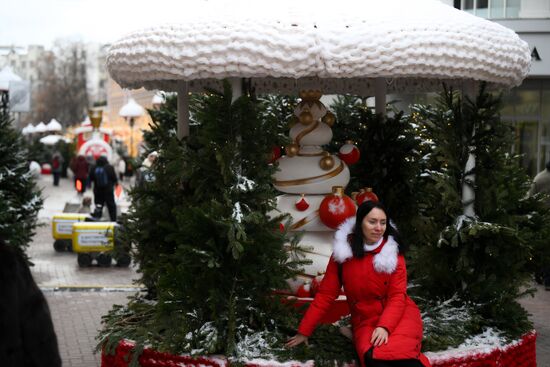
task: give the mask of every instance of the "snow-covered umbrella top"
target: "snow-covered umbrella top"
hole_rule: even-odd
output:
[[[27,123],[29,124],[22,129],[22,134],[27,135],[27,134],[31,134],[35,132],[35,127],[31,124],[33,123]]]
[[[156,89],[175,92],[179,81],[187,81],[189,90],[201,90],[206,86],[216,86],[220,79],[233,77],[250,78],[257,91],[295,92],[305,88],[319,88],[325,93],[353,93],[367,95],[374,91],[374,78],[386,78],[388,93],[438,89],[441,81],[456,85],[466,80],[485,81],[496,87],[511,87],[519,85],[528,73],[531,58],[528,45],[511,30],[492,22],[453,8],[436,0],[340,0],[327,6],[320,2],[282,0],[274,2],[253,2],[214,0],[197,3],[185,14],[181,24],[155,27],[132,33],[113,44],[108,55],[107,66],[111,75],[122,87]]]
[[[50,122],[46,125],[47,131],[61,131],[62,129],[62,125],[54,118],[52,118]]]
[[[36,126],[35,125],[34,132],[39,133],[43,133],[47,131],[47,127],[45,123],[44,125],[44,122],[39,122]]]

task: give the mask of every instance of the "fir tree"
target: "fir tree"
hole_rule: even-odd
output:
[[[153,168],[155,179],[132,191],[132,209],[124,221],[126,244],[133,243],[136,248],[135,258],[152,302],[136,298],[125,309],[115,309],[107,317],[106,329],[102,335],[112,343],[120,337],[131,337],[139,343],[150,343],[160,349],[174,352],[219,353],[238,357],[241,344],[252,334],[275,329],[274,317],[282,306],[272,291],[287,288],[286,279],[296,276],[300,263],[291,260],[285,245],[288,236],[278,228],[283,217],[270,217],[266,214],[274,210],[277,193],[271,183],[276,167],[268,164],[273,145],[279,144],[280,133],[276,117],[263,101],[246,94],[232,103],[230,87],[225,85],[226,90],[193,97],[191,104],[192,119],[190,136],[180,142],[175,135],[176,118],[174,98],[169,98],[161,111],[150,111],[154,122],[150,133],[145,135],[148,149],[159,151],[159,157]],[[140,326],[120,321],[129,316],[140,321]],[[108,320],[116,320],[117,328]]]
[[[510,336],[517,336],[530,328],[526,313],[516,301],[531,278],[530,266],[534,248],[540,249],[549,233],[544,221],[550,219],[540,200],[526,197],[530,181],[519,164],[519,157],[509,154],[513,136],[511,127],[501,122],[499,114],[500,100],[482,88],[474,100],[463,100],[458,93],[445,90],[436,106],[414,106],[412,120],[420,123],[423,137],[424,172],[421,176],[421,194],[425,201],[419,214],[431,230],[425,231],[417,249],[414,268],[420,292],[432,299],[449,299],[457,294],[462,301],[477,305],[476,310],[483,321],[477,326],[488,325],[496,327]],[[463,184],[471,185],[475,191],[475,218],[464,216],[461,198]],[[476,165],[473,172],[463,172],[470,152],[476,156]],[[468,179],[470,173],[475,173],[475,183]]]
[[[417,183],[420,157],[419,152],[420,140],[416,135],[415,128],[401,112],[391,116],[376,114],[365,104],[365,100],[355,96],[338,96],[331,106],[338,118],[333,130],[334,137],[331,143],[330,151],[337,151],[348,140],[355,142],[360,151],[361,157],[357,163],[349,167],[351,176],[347,189],[348,193],[370,186],[388,209],[390,215],[400,230],[409,241],[416,242],[417,233],[423,230],[423,223],[417,217],[419,201]]]
[[[23,146],[22,136],[13,129],[8,113],[0,113],[0,236],[10,245],[18,249],[24,254],[28,245],[32,238],[37,224],[37,217],[43,202],[33,177],[29,170],[27,153]]]

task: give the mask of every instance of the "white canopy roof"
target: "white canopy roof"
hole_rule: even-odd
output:
[[[22,80],[22,78],[13,72],[12,68],[9,66],[5,66],[0,72],[0,90],[5,91],[9,90],[9,85],[10,81],[18,81]]]
[[[374,90],[374,78],[387,78],[388,93],[396,91],[439,89],[440,81],[459,85],[463,80],[484,81],[499,88],[519,85],[527,74],[531,60],[529,47],[513,31],[495,23],[453,8],[436,0],[341,0],[328,7],[319,2],[280,0],[275,2],[235,0],[211,0],[193,8],[183,16],[182,24],[160,26],[132,33],[112,45],[106,64],[111,75],[122,87],[177,91],[177,81],[188,81],[190,91],[217,86],[220,79],[231,77],[249,78],[257,91],[294,91],[306,88],[320,88],[325,93],[355,93],[365,95]]]
[[[54,118],[52,118],[50,122],[46,125],[47,131],[61,131],[62,129],[62,125]]]
[[[39,122],[34,128],[34,132],[38,133],[42,133],[47,131],[47,126],[43,122]]]
[[[31,124],[33,123],[27,123],[29,124],[22,129],[22,134],[27,135],[25,134],[30,134],[35,132],[35,127]]]
[[[65,140],[63,141],[69,142],[70,140],[60,135],[48,135],[43,137],[38,141],[46,145],[54,145],[60,141],[61,140]]]
[[[144,110],[142,106],[137,103],[134,99],[130,97],[127,103],[123,106],[122,107],[119,112],[119,115],[123,117],[138,117],[143,115],[144,114]]]

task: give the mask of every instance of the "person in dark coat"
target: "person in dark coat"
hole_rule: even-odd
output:
[[[60,367],[61,363],[56,336],[47,302],[42,293],[34,281],[26,261],[17,250],[8,245],[0,237],[0,367]]]
[[[105,156],[100,156],[97,160],[95,165],[90,168],[89,175],[89,181],[93,183],[94,200],[96,207],[102,208],[105,204],[108,209],[111,221],[116,221],[117,215],[117,209],[114,196],[114,189],[118,182],[114,167],[110,164]]]
[[[62,170],[63,161],[63,157],[62,156],[59,152],[55,152],[52,158],[51,170],[53,178],[53,185],[55,186],[59,186],[59,182]]]
[[[543,193],[550,196],[550,161],[547,161],[545,169],[537,174],[534,179],[530,189],[528,193],[529,197],[539,193]],[[545,262],[540,270],[541,276],[546,290],[550,292],[550,263]],[[548,207],[550,207],[550,199],[546,197],[545,204]]]
[[[89,170],[89,165],[86,159],[83,155],[78,155],[75,160],[74,165],[70,168],[72,168],[74,175],[75,182],[75,186],[80,194],[84,194],[87,185],[87,181]]]
[[[326,272],[315,297],[300,323],[297,334],[286,343],[286,347],[293,347],[307,341],[322,317],[328,312],[343,286],[351,313],[351,321],[353,332],[353,341],[363,367],[430,367],[430,362],[421,352],[421,345],[423,329],[421,315],[417,305],[407,296],[407,274],[403,252],[405,245],[399,238],[397,231],[391,226],[384,207],[380,202],[366,201],[359,206],[356,216],[345,221],[336,232],[333,253],[329,261]]]

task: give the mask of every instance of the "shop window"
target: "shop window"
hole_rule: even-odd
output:
[[[546,121],[541,124],[541,136],[540,140],[541,150],[541,158],[539,164],[538,171],[542,171],[545,168],[546,162],[550,161],[550,122]]]
[[[545,80],[543,84],[542,94],[541,99],[541,116],[543,120],[550,123],[550,80]]]
[[[527,116],[536,118],[537,119],[539,118],[540,106],[540,92],[537,88],[537,90],[516,90],[516,97],[515,115],[519,117],[523,117]]]
[[[490,11],[489,17],[495,19],[505,18],[505,13],[504,8],[505,10],[504,1],[506,0],[491,0],[489,3],[490,8],[489,9],[489,13]]]
[[[455,7],[461,9],[466,12],[473,14],[480,17],[493,19],[512,18],[518,18],[521,4],[521,0],[455,0],[454,3]]]
[[[519,18],[520,5],[521,1],[522,0],[506,0],[506,15],[505,13],[506,18]]]
[[[539,171],[537,165],[538,132],[538,125],[537,121],[522,121],[516,123],[515,129],[516,133],[516,137],[515,152],[522,155],[521,159],[521,163],[529,175],[534,176]]]

